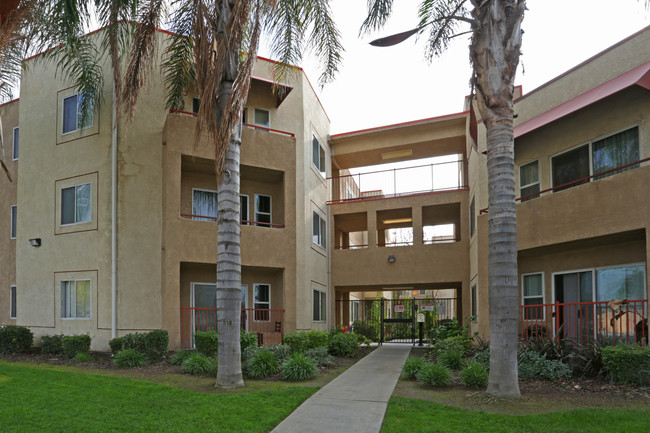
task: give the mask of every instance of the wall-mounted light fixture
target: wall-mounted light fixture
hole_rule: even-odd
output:
[[[29,242],[31,246],[36,247],[40,247],[41,245],[41,238],[32,238],[34,239],[29,239]]]
[[[392,264],[393,263],[395,263],[396,259],[394,255],[389,255],[387,261]]]

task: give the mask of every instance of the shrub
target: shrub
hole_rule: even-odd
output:
[[[488,372],[486,368],[480,363],[476,361],[468,361],[467,366],[461,371],[460,375],[463,383],[466,387],[471,388],[485,388],[488,383]]]
[[[275,374],[279,371],[278,362],[273,352],[267,349],[260,349],[247,361],[246,370],[248,376],[255,379],[261,379],[271,375]]]
[[[425,359],[421,357],[409,357],[405,362],[402,368],[402,372],[403,376],[407,379],[415,379],[418,373],[427,363]]]
[[[132,349],[137,351],[142,354],[144,354],[146,349],[146,343],[144,334],[140,333],[130,333],[121,337],[121,350],[125,350]]]
[[[63,334],[48,336],[44,334],[41,338],[41,353],[51,355],[58,355],[62,354],[62,344]]]
[[[451,381],[451,373],[444,365],[437,363],[428,363],[421,368],[416,377],[418,382],[428,386],[441,387],[449,385]]]
[[[29,352],[33,344],[33,333],[27,328],[16,326],[7,326],[3,327],[0,327],[0,354],[8,354],[25,352]]]
[[[64,336],[62,339],[62,350],[65,356],[71,359],[75,358],[79,353],[88,354],[90,350],[91,338],[89,335],[79,335],[75,336]]]
[[[365,321],[355,320],[352,325],[353,332],[358,335],[362,335],[371,341],[379,341],[379,323],[375,324]]]
[[[320,347],[313,348],[305,351],[304,355],[309,358],[313,360],[316,365],[320,367],[326,367],[334,365],[334,360],[332,356],[328,352],[327,347],[320,346]]]
[[[630,383],[640,385],[650,385],[650,348],[636,345],[623,345],[619,345],[602,348],[602,358],[604,367],[611,381],[615,383]]]
[[[470,338],[464,335],[455,336],[446,338],[438,341],[434,344],[433,351],[436,356],[439,356],[441,353],[451,349],[459,351],[461,354],[461,356],[465,356],[468,352],[470,346],[471,340]]]
[[[211,357],[217,355],[218,349],[218,335],[217,331],[209,330],[211,331],[196,331],[194,335],[195,346],[197,351],[207,357]]]
[[[145,350],[144,354],[148,361],[152,363],[162,361],[166,357],[168,352],[169,338],[167,330],[154,330],[145,334]]]
[[[571,377],[572,373],[571,369],[566,364],[559,360],[550,360],[542,357],[539,353],[532,351],[522,352],[519,356],[518,363],[519,378],[537,378],[547,380],[555,381],[562,377]]]
[[[448,368],[455,370],[460,370],[463,365],[463,356],[461,352],[458,348],[449,348],[438,355],[438,361],[444,365]]]
[[[146,362],[144,357],[141,353],[134,349],[124,349],[117,353],[114,358],[113,362],[117,367],[124,368],[131,368],[140,367],[146,365]]]
[[[200,353],[193,353],[183,361],[181,365],[182,371],[187,374],[198,375],[212,375],[216,374],[218,365],[216,358],[210,358]]]
[[[272,346],[265,349],[272,352],[278,363],[278,365],[282,364],[285,360],[289,358],[291,354],[291,348],[287,345],[279,345],[275,346]]]
[[[180,350],[175,352],[173,356],[170,359],[170,364],[175,365],[182,365],[183,361],[184,361],[190,356],[194,353],[193,352],[186,350]]]
[[[468,327],[464,327],[460,324],[456,318],[441,320],[437,326],[430,330],[429,337],[432,341],[437,342],[452,337],[459,336],[463,336],[467,335],[467,331]]]
[[[114,356],[118,354],[123,348],[123,337],[117,337],[115,338],[110,340],[109,342],[109,346],[113,355]]]
[[[306,332],[297,331],[293,331],[288,333],[284,336],[283,343],[284,344],[290,347],[292,353],[301,353],[307,350],[309,342]]]
[[[306,350],[313,349],[319,347],[325,347],[328,345],[329,335],[327,332],[318,330],[311,330],[306,332],[307,345]]]
[[[259,350],[261,350],[261,348],[257,346],[249,346],[247,347],[241,351],[241,358],[242,366],[244,366],[249,359]]]
[[[242,354],[248,347],[257,347],[258,342],[256,333],[250,332],[241,331],[240,340],[240,345]]]
[[[74,359],[79,362],[88,362],[92,361],[92,359],[90,355],[85,353],[77,353],[77,354]]]
[[[328,352],[334,356],[345,357],[351,357],[356,356],[359,344],[357,335],[353,333],[342,333],[340,334],[336,334],[331,337],[328,346]]]
[[[477,362],[481,364],[488,371],[489,371],[490,363],[490,352],[489,347],[479,350],[475,351],[472,357],[472,360]]]
[[[310,358],[300,353],[294,353],[289,359],[282,364],[281,371],[281,376],[283,380],[294,381],[302,381],[311,379],[317,374],[318,370],[314,361]]]

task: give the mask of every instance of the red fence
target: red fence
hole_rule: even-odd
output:
[[[257,334],[258,344],[268,346],[281,344],[283,339],[284,331],[284,325],[283,321],[284,313],[284,309],[241,309],[241,326],[243,330]],[[194,349],[193,335],[197,331],[217,330],[217,308],[209,308],[181,307],[181,347],[184,349]]]
[[[614,301],[525,305],[520,306],[520,337],[525,340],[547,337],[553,337],[585,344],[596,341],[602,344],[631,343],[639,343],[648,346],[648,321],[647,300],[616,300]]]

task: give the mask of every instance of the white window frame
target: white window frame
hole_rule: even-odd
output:
[[[61,307],[60,315],[62,320],[92,320],[92,279],[65,279],[60,281]],[[80,281],[87,281],[89,284],[89,313],[88,317],[76,317],[76,283]],[[64,296],[64,283],[75,282],[75,302],[71,304],[72,295],[69,290],[66,290]],[[65,296],[66,307],[64,310],[64,303],[63,298]],[[75,309],[73,317],[72,307],[74,306]],[[65,316],[68,312],[71,316]]]
[[[193,220],[202,221],[216,222],[218,217],[218,191],[214,190],[202,188],[196,188],[192,187],[192,210]],[[217,201],[217,217],[206,216],[194,215],[194,195],[195,191],[207,192],[215,194]]]
[[[541,191],[541,167],[540,160],[536,159],[528,162],[519,166],[519,198],[523,197],[522,189],[524,189],[535,185],[539,185],[539,191]],[[537,181],[529,184],[523,185],[521,183],[522,178],[521,173],[521,168],[527,166],[534,163],[537,163]],[[537,197],[531,197],[528,199],[532,199]]]
[[[351,300],[350,305],[350,323],[352,323],[355,321],[360,320],[360,313],[361,309],[359,300]]]
[[[240,221],[241,225],[250,225],[250,218],[250,198],[248,194],[240,194]],[[241,213],[242,202],[243,204],[244,198],[247,204],[246,209],[246,216]],[[242,222],[245,221],[247,222]]]
[[[253,322],[271,322],[271,300],[272,290],[271,284],[263,283],[254,283],[253,286]],[[259,303],[256,298],[256,292],[258,287],[265,286],[268,288],[268,302],[264,301]],[[258,310],[263,310],[265,309],[269,310],[267,314],[267,319],[258,320]],[[268,305],[268,308],[257,308],[258,304],[264,304]],[[260,316],[262,316],[262,312],[260,312]]]
[[[326,153],[325,149],[316,135],[312,133],[312,164],[321,175],[321,176],[325,177],[327,176]],[[315,153],[316,149],[316,142],[319,146],[318,153],[318,164],[316,164],[315,157],[316,157]]]
[[[9,309],[9,318],[12,319],[16,319],[17,317],[17,292],[16,285],[10,285]]]
[[[19,159],[19,127],[14,127],[12,133],[12,160],[15,160],[14,161]]]
[[[313,288],[312,291],[312,314],[313,322],[326,322],[327,318],[327,292],[325,291]],[[314,316],[313,311],[317,301],[318,301],[318,318]]]
[[[259,126],[265,128],[270,129],[270,120],[271,122],[270,110],[268,110],[260,108],[254,108],[254,111],[253,116],[254,114],[253,121],[255,126]],[[257,123],[256,115],[258,111],[262,112],[266,112],[268,116],[268,120],[267,124]]]
[[[81,224],[85,224],[89,223],[93,221],[93,187],[92,182],[87,182],[78,184],[60,188],[60,193],[61,207],[60,211],[61,225],[62,227],[71,226]],[[77,221],[77,188],[85,185],[89,185],[90,191],[90,197],[88,206],[90,210],[90,218],[86,221]],[[74,215],[74,222],[70,223],[63,223],[63,207],[64,209],[63,191],[74,187],[75,192],[74,201],[74,207],[73,211]]]
[[[317,211],[313,211],[312,236],[312,242],[316,245],[326,250],[327,240],[327,223],[326,219],[321,216]],[[318,220],[318,233],[315,232],[315,221]]]
[[[61,135],[66,135],[70,134],[86,129],[91,128],[94,124],[94,108],[88,113],[89,119],[86,119],[88,123],[86,126],[80,127],[79,124],[80,117],[79,106],[79,98],[83,96],[82,92],[78,92],[67,96],[62,98],[61,107],[62,113],[61,117],[62,121],[61,128]],[[65,123],[65,101],[73,97],[77,97],[77,104],[75,125],[76,125],[75,129],[65,132],[63,131]]]
[[[17,205],[12,205],[10,211],[10,239],[16,239],[17,231]]]
[[[259,194],[255,193],[255,207],[254,211],[255,223],[254,225],[262,227],[272,227],[272,196],[265,194]],[[269,197],[269,212],[262,212],[258,210],[258,197]],[[269,215],[269,220],[268,224],[266,223],[259,222],[258,218],[258,214],[263,215]]]
[[[542,305],[546,303],[545,282],[544,272],[532,272],[532,273],[521,274],[521,305],[525,305],[525,299],[532,298],[540,298],[540,296],[525,296],[525,291],[524,282],[526,276],[541,275],[541,296],[542,300],[541,304],[536,305]],[[536,322],[545,320],[546,308],[542,308],[542,314],[541,318],[527,319],[525,317],[525,313],[521,315],[523,320]]]

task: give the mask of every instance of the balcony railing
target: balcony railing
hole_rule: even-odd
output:
[[[264,227],[277,228],[285,228],[285,224],[280,224],[270,223],[255,221],[244,220],[240,220],[240,225],[247,225]],[[186,218],[195,220],[204,221],[217,222],[218,217],[198,215],[181,213],[180,216]]]
[[[464,159],[455,161],[403,168],[375,171],[328,178],[331,197],[327,204],[384,199],[388,198],[428,194],[436,192],[467,190],[464,173],[466,164]]]
[[[284,322],[283,324],[284,313],[284,309],[241,309],[241,328],[246,331],[256,333],[259,345],[277,345],[282,343],[284,332]],[[184,349],[194,349],[194,333],[197,331],[217,330],[217,308],[181,307],[181,347]]]
[[[596,341],[602,344],[633,343],[648,345],[648,309],[648,300],[616,300],[615,301],[545,304],[520,306],[520,337],[525,340],[538,338],[553,337],[582,344],[586,344]]]
[[[294,138],[295,138],[295,134],[290,132],[279,130],[269,128],[257,125],[252,124],[242,123],[243,127],[277,134],[282,135],[288,136]],[[176,114],[182,114],[191,116],[196,118],[197,113],[187,111],[171,109],[170,108],[169,113]]]

